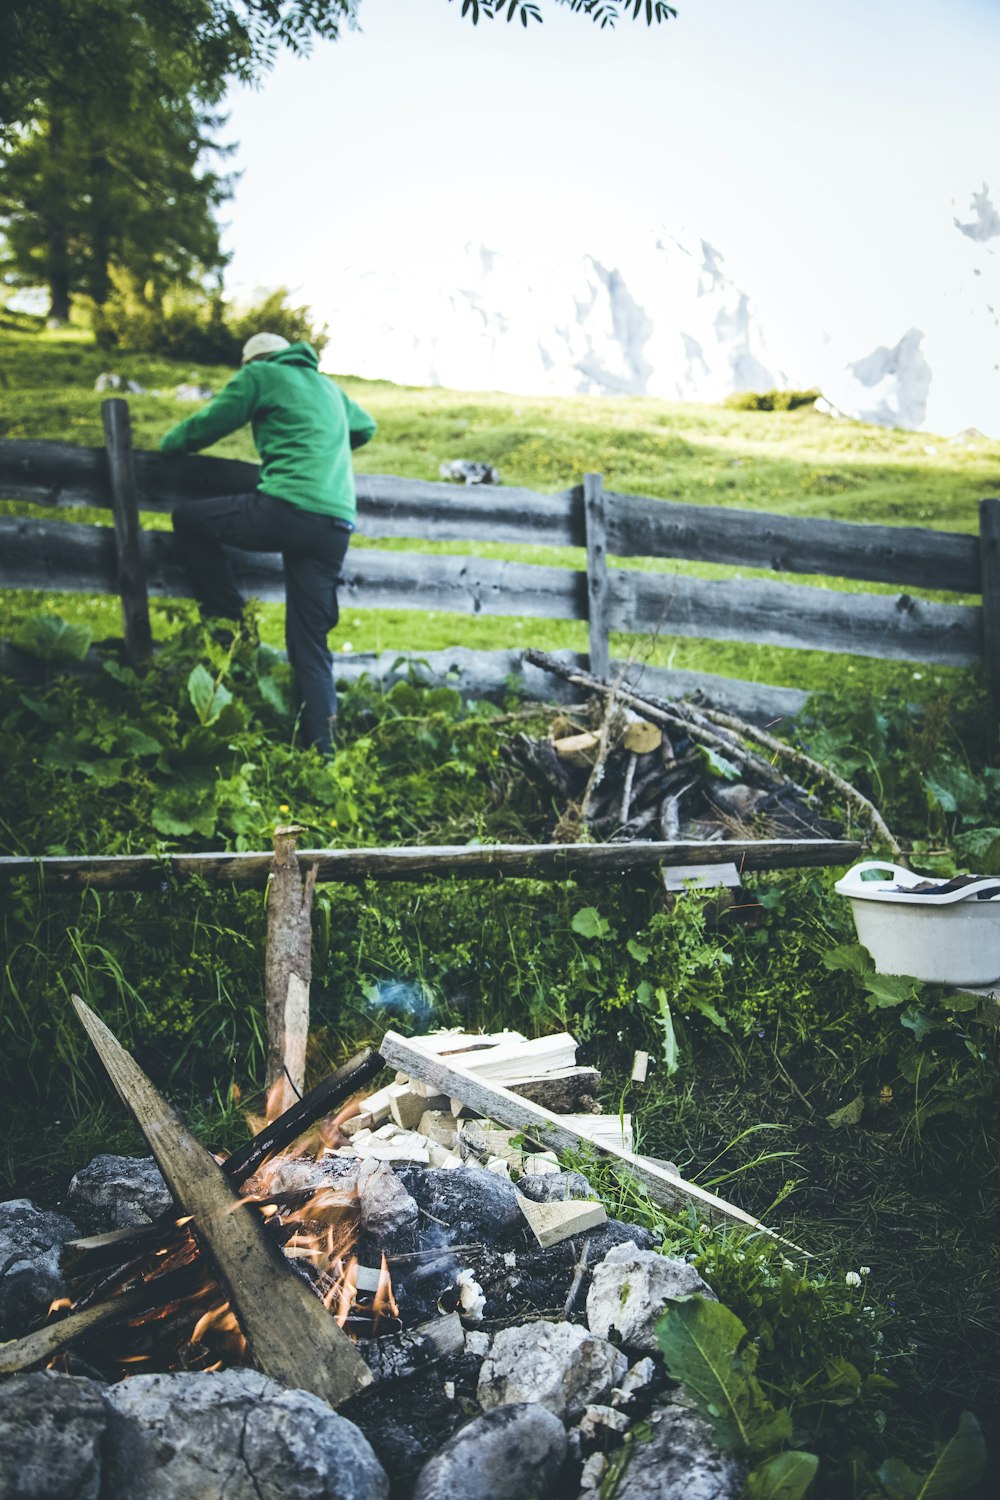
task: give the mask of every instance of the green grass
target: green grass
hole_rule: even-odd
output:
[[[601,472],[609,489],[700,504],[767,510],[791,515],[976,531],[978,499],[1000,492],[1000,442],[979,440],[970,448],[940,439],[831,420],[806,407],[789,413],[745,412],[637,398],[548,399],[413,388],[343,376],[340,383],[379,420],[378,439],[356,455],[357,470],[436,480],[440,463],[457,458],[483,459],[500,467],[505,482],[551,492],[578,482],[583,472]],[[97,350],[84,332],[39,333],[9,314],[0,324],[3,400],[0,437],[102,443],[97,374],[111,368],[162,394],[130,397],[135,446],[154,448],[165,429],[194,409],[172,396],[179,381],[195,381],[218,389],[231,371]],[[618,636],[612,642],[615,654],[640,657],[658,664],[816,690],[834,687],[844,672],[856,683],[876,689],[926,680],[919,665],[830,657],[820,653],[662,635],[656,637]],[[344,619],[334,643],[358,651],[443,649],[458,642],[483,649],[521,645],[586,650],[586,625],[580,622],[358,609]],[[381,548],[485,556],[580,568],[583,555],[567,548],[379,542]],[[96,634],[119,634],[115,603],[58,595],[41,602],[65,618],[93,623]],[[624,565],[705,576],[765,576],[760,571],[631,558]],[[251,435],[244,430],[215,445],[219,456],[254,459]],[[9,596],[4,608],[11,623],[40,607],[38,596]],[[280,606],[263,610],[264,639],[280,646],[283,629]],[[106,512],[76,510],[59,512],[60,519],[107,523]],[[54,514],[0,499],[0,513]],[[879,591],[879,586],[841,580],[822,582],[849,591]],[[936,668],[937,683],[954,683],[959,674]],[[167,517],[148,515],[143,524],[166,527]],[[154,604],[154,630],[167,626]],[[784,574],[784,581],[817,582]],[[353,546],[372,545],[359,535]]]

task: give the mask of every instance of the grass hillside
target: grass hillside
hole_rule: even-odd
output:
[[[922,525],[957,531],[975,531],[979,498],[1000,492],[1000,442],[974,437],[949,440],[831,420],[807,406],[791,412],[749,412],[636,398],[551,399],[404,387],[343,377],[340,383],[379,420],[378,438],[355,456],[358,470],[436,480],[441,462],[457,458],[484,460],[500,468],[504,482],[551,492],[562,489],[588,471],[601,472],[609,489],[688,502],[873,523]],[[101,444],[100,399],[92,387],[99,372],[114,369],[154,393],[130,398],[136,446],[154,448],[166,428],[196,408],[173,395],[179,382],[221,387],[231,370],[100,351],[84,332],[40,332],[28,319],[0,315],[0,436]],[[900,684],[913,677],[912,668],[739,643],[711,643],[665,637],[655,641],[622,636],[612,643],[616,654],[637,653],[660,663],[809,688],[832,686],[847,672],[858,684]],[[528,643],[586,649],[583,623],[356,610],[341,622],[337,643],[358,651],[389,649],[431,650],[456,643],[487,648]],[[580,567],[580,555],[553,549],[452,543],[422,550],[495,556]],[[46,602],[65,618],[98,624],[98,633],[117,633],[117,603],[68,597]],[[212,450],[222,456],[254,458],[248,430],[225,439]],[[661,570],[719,576],[737,571],[676,562],[648,563]],[[10,597],[7,619],[40,607],[38,596]],[[279,611],[264,610],[265,639],[281,642]],[[65,520],[107,520],[107,513],[61,512]],[[155,633],[169,629],[162,605],[153,603]],[[853,592],[878,586],[828,581]],[[419,550],[419,544],[400,541],[377,545]],[[145,525],[167,525],[167,518],[146,516]],[[13,508],[0,497],[0,512]]]

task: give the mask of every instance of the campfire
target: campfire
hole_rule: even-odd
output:
[[[222,1381],[225,1391],[290,1391],[346,1416],[393,1496],[424,1495],[415,1476],[455,1462],[479,1422],[483,1441],[515,1408],[527,1443],[541,1443],[554,1494],[594,1493],[636,1421],[661,1408],[669,1390],[652,1327],[666,1295],[712,1294],[691,1267],[657,1254],[647,1231],[609,1219],[582,1174],[560,1171],[556,1150],[591,1150],[635,1178],[670,1208],[695,1204],[700,1216],[769,1231],[733,1206],[682,1180],[674,1168],[633,1154],[628,1119],[596,1113],[597,1073],[577,1064],[574,1038],[442,1033],[410,1040],[387,1032],[378,1054],[364,1052],[221,1161],[202,1148],[99,1019],[77,999],[78,1013],[122,1097],[143,1127],[175,1207],[149,1224],[70,1240],[62,1247],[68,1286],[40,1328],[0,1347],[0,1372],[31,1382],[33,1368],[105,1382],[106,1398],[118,1411],[150,1391],[181,1390],[185,1380]],[[369,1092],[385,1064],[398,1068],[394,1082]]]

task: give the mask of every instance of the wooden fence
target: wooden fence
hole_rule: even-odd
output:
[[[358,477],[359,529],[366,537],[527,544],[586,549],[587,571],[533,564],[355,548],[348,553],[341,591],[342,607],[395,608],[588,620],[591,671],[607,675],[610,631],[705,637],[953,666],[983,665],[994,723],[1000,715],[1000,499],[979,502],[979,536],[916,528],[835,522],[657,500],[606,491],[598,474],[555,496],[512,487],[470,487],[363,474]],[[139,511],[170,511],[180,500],[252,490],[259,472],[253,464],[207,457],[175,457],[131,448],[129,405],[117,397],[102,403],[105,448],[85,448],[63,443],[0,441],[0,496],[52,505],[92,505],[112,510],[113,528],[0,516],[0,587],[121,593],[127,649],[139,660],[150,650],[147,594],[181,596],[191,593],[168,532],[142,529]],[[678,559],[884,583],[898,587],[953,591],[981,597],[976,606],[950,605],[899,595],[860,594],[770,580],[716,580],[608,566],[608,556]],[[244,591],[266,601],[284,598],[280,558],[263,554],[242,554],[237,575]]]

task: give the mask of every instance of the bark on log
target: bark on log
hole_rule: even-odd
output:
[[[370,1383],[372,1376],[357,1350],[319,1300],[284,1262],[280,1249],[263,1234],[256,1211],[241,1200],[212,1156],[197,1142],[136,1063],[99,1018],[75,995],[72,1002],[119,1094],[136,1119],[176,1200],[193,1216],[192,1228],[213,1266],[261,1370],[288,1387],[306,1389],[335,1407]]]

